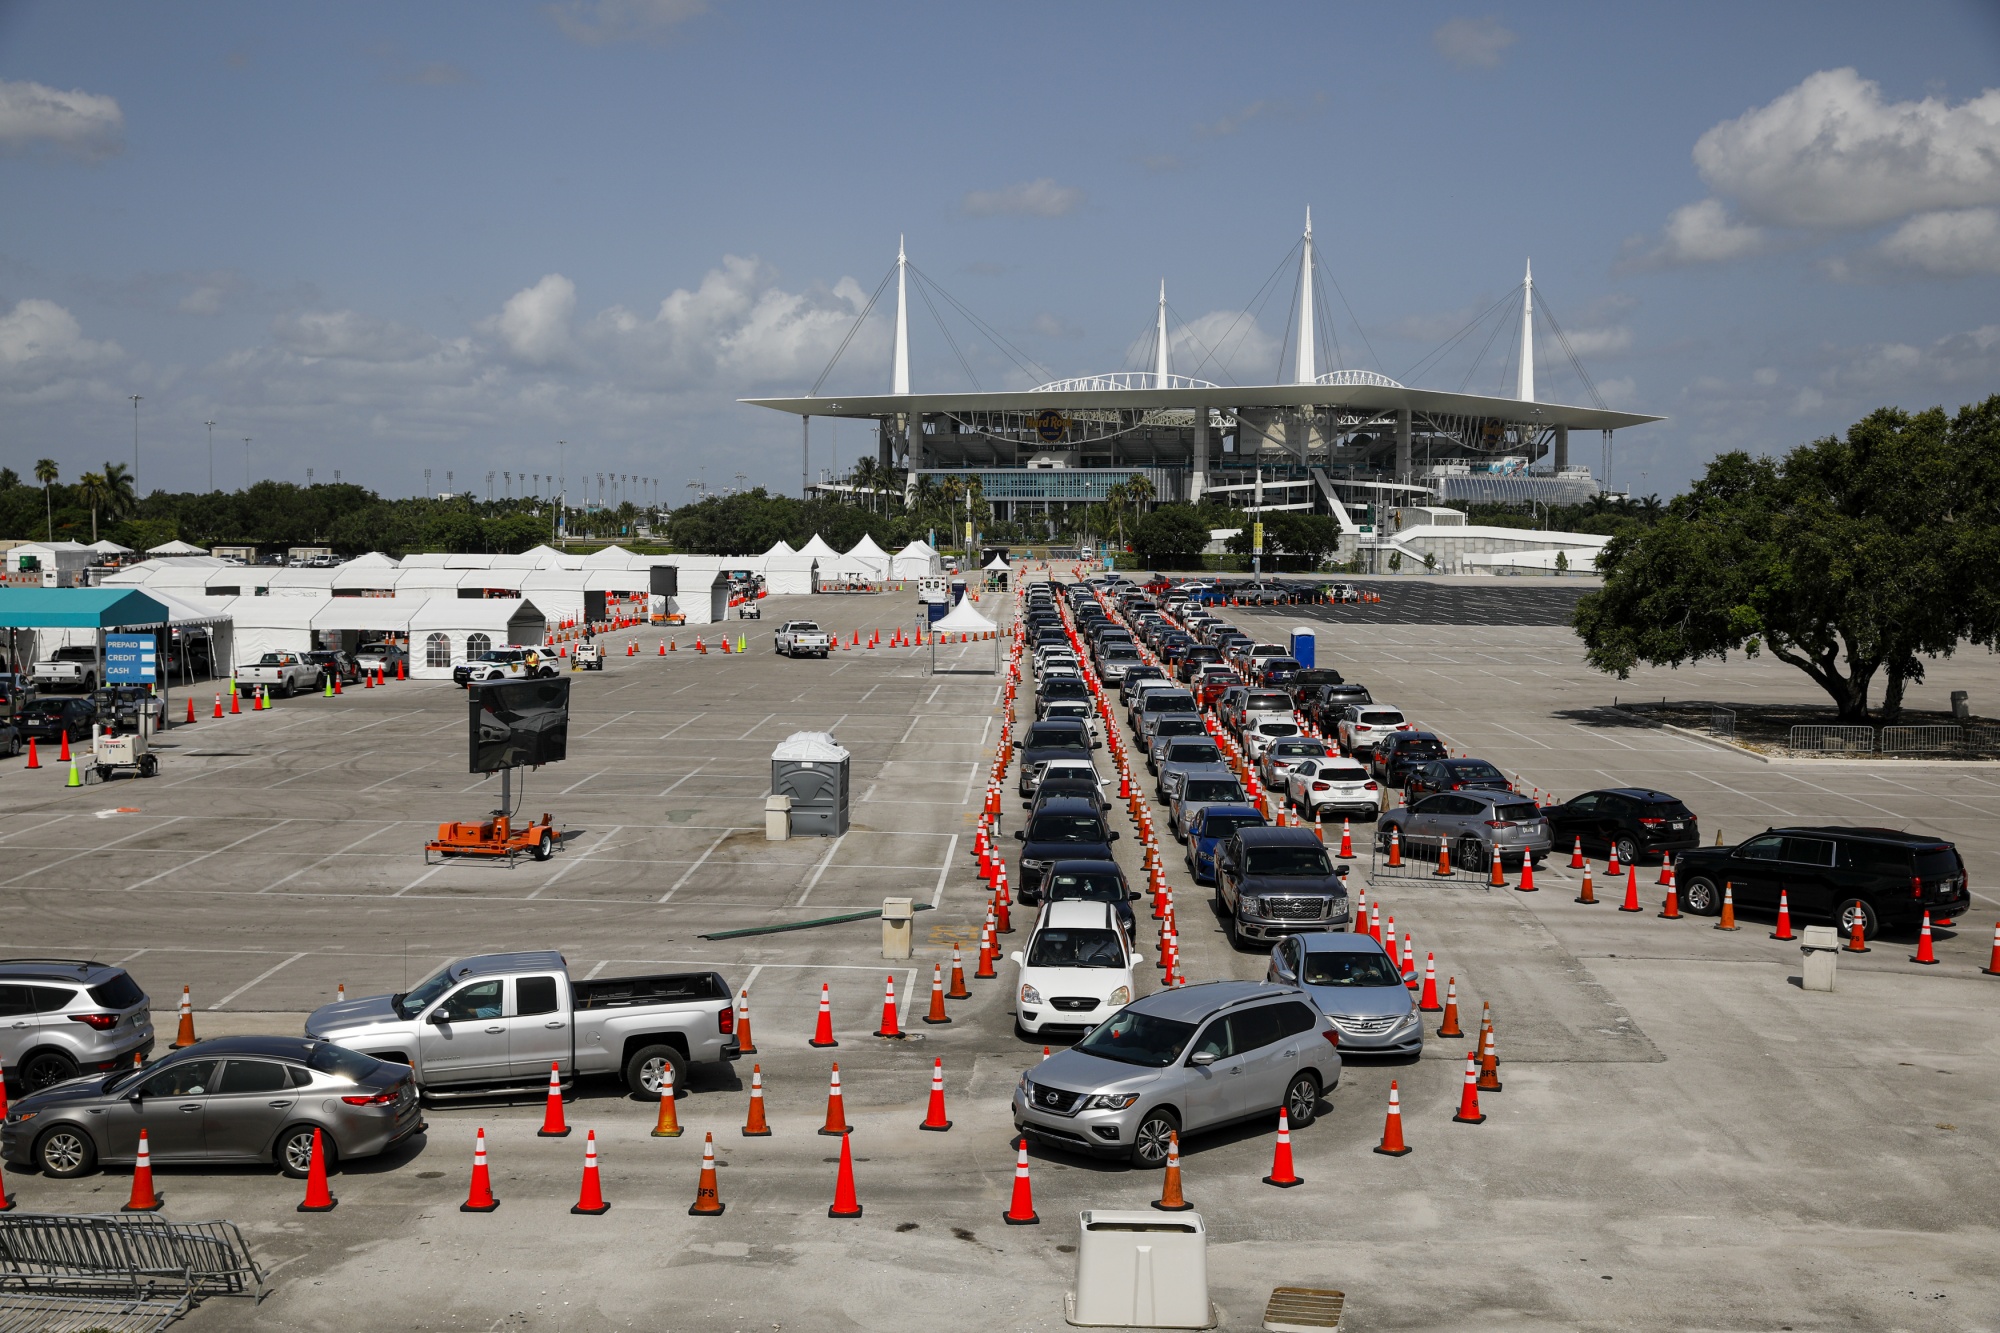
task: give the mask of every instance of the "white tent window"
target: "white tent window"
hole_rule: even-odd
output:
[[[451,664],[451,652],[449,635],[442,633],[431,633],[426,640],[426,666],[433,668],[449,668]]]
[[[468,659],[474,659],[489,650],[491,646],[491,639],[487,634],[480,632],[473,632],[466,637],[466,655]]]

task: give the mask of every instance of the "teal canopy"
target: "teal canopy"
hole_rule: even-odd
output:
[[[170,618],[167,606],[138,590],[126,588],[68,589],[0,588],[0,628],[26,629],[73,628],[101,629],[165,625]]]

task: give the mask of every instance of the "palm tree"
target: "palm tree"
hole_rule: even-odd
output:
[[[45,511],[47,526],[47,539],[53,541],[52,518],[52,501],[50,497],[50,488],[59,476],[58,466],[53,459],[44,458],[37,461],[33,470],[36,480],[44,485],[45,492]]]
[[[107,497],[106,512],[108,518],[116,519],[130,516],[137,509],[137,499],[130,471],[125,464],[106,462],[103,474]]]
[[[80,478],[78,485],[79,498],[90,507],[92,519],[92,530],[93,544],[98,540],[98,512],[107,499],[106,479],[98,473],[86,472]]]

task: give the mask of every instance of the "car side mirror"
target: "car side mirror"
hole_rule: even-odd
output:
[[[1114,842],[1119,840],[1120,836],[1120,833],[1116,831],[1110,831],[1108,837],[1108,841]]]
[[[1206,1067],[1215,1063],[1217,1056],[1213,1051],[1198,1051],[1190,1057],[1189,1064],[1196,1067]]]
[[[1139,891],[1133,890],[1128,890],[1126,895],[1127,901],[1139,901],[1143,896]]]
[[[1023,961],[1023,955],[1021,951],[1011,951],[1008,956],[1010,960],[1017,965],[1022,965]]]
[[[1018,740],[1014,740],[1010,742],[1010,747],[1017,750],[1021,748],[1021,742]]]
[[[427,1015],[425,1021],[436,1026],[446,1026],[450,1020],[447,1013],[440,1007]]]
[[[1013,835],[1017,841],[1025,841],[1025,830],[1016,830]]]

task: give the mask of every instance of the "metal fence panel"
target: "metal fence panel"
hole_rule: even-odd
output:
[[[1966,738],[1964,728],[1952,726],[1894,726],[1882,728],[1880,735],[1880,748],[1883,753],[1951,753],[1965,748]]]
[[[1734,737],[1736,730],[1737,714],[1732,710],[1719,707],[1712,707],[1710,728],[1719,734]]]
[[[1448,874],[1438,874],[1439,848],[1447,840],[1435,835],[1403,834],[1400,838],[1400,866],[1389,865],[1390,848],[1387,833],[1379,831],[1372,841],[1370,880],[1403,879],[1437,881],[1490,888],[1486,847],[1477,838],[1464,837],[1450,840]]]
[[[0,1214],[0,1333],[23,1331],[158,1330],[187,1311],[200,1297],[212,1294],[266,1294],[265,1276],[235,1224],[224,1221],[179,1222],[152,1215],[86,1215]]]
[[[1964,743],[1967,750],[1974,754],[1989,754],[2000,753],[2000,726],[1988,724],[1971,724],[1964,729]]]
[[[1795,725],[1790,730],[1787,747],[1794,751],[1813,753],[1872,753],[1875,748],[1875,731],[1869,726]]]

